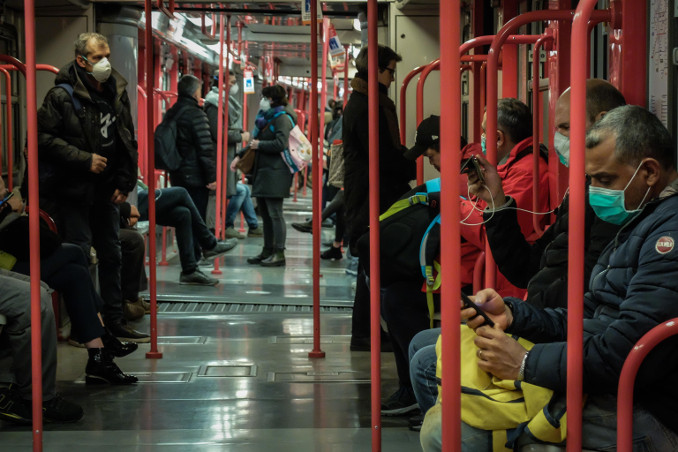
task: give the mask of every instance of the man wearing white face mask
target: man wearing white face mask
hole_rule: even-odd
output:
[[[126,340],[149,341],[148,336],[129,327],[123,319],[120,275],[121,255],[118,233],[120,215],[118,205],[126,200],[126,195],[135,187],[137,170],[137,150],[126,80],[112,68],[109,61],[110,51],[106,37],[97,33],[82,33],[75,42],[75,59],[61,69],[55,80],[55,86],[47,94],[38,114],[38,131],[40,171],[40,206],[53,217],[64,240],[80,246],[89,257],[92,245],[96,250],[99,262],[99,279],[104,306],[102,310],[106,323],[113,334]]]

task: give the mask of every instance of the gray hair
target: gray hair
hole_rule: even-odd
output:
[[[657,160],[664,169],[674,169],[676,165],[676,157],[673,143],[669,132],[655,115],[642,107],[631,105],[626,105],[611,110],[588,131],[586,138],[586,148],[590,149],[599,145],[606,139],[611,136],[616,138],[615,152],[617,159],[621,162],[633,166],[638,165],[643,158],[652,158]]]
[[[108,40],[104,35],[97,33],[89,32],[79,34],[77,38],[74,43],[75,53],[76,58],[78,55],[87,56],[87,45],[90,40],[94,40],[98,45],[108,45]]]
[[[193,75],[188,74],[182,76],[178,83],[178,94],[181,96],[185,96],[192,97],[196,90],[202,85],[202,81]]]

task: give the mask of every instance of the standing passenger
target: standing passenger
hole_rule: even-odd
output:
[[[350,82],[353,91],[345,107],[342,121],[345,171],[344,186],[346,233],[352,255],[357,255],[355,244],[358,238],[368,230],[369,222],[369,127],[379,127],[379,170],[380,214],[410,189],[408,182],[415,178],[415,163],[408,160],[403,156],[405,149],[400,142],[399,127],[394,103],[388,96],[388,90],[394,78],[396,63],[403,59],[389,47],[378,45],[379,124],[370,124],[368,110],[368,60],[367,47],[362,48],[356,60],[357,76]],[[358,277],[353,312],[352,327],[351,350],[369,350],[370,338],[369,292],[364,271],[360,270]],[[361,260],[359,268],[370,264]]]
[[[289,197],[293,175],[280,154],[288,147],[290,132],[296,124],[296,113],[288,104],[286,91],[280,84],[263,88],[260,109],[255,120],[254,138],[250,143],[250,148],[255,150],[255,159],[251,177],[253,181],[252,196],[256,196],[264,227],[264,246],[260,254],[248,259],[248,263],[272,267],[285,265],[286,224],[283,215],[283,199]],[[232,170],[240,159],[236,157],[231,166]]]
[[[82,33],[75,42],[75,59],[60,70],[55,81],[56,86],[49,91],[38,113],[38,131],[40,174],[40,206],[53,216],[63,240],[79,245],[89,257],[91,246],[96,249],[99,262],[99,279],[104,306],[102,310],[107,326],[115,336],[130,340],[145,340],[148,336],[129,327],[123,317],[121,283],[121,252],[118,234],[120,217],[118,205],[126,200],[126,195],[135,187],[137,170],[137,143],[134,138],[134,128],[126,89],[127,81],[111,67],[109,46],[105,36],[95,33]]]

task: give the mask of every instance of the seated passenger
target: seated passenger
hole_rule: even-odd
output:
[[[187,191],[182,187],[170,187],[156,190],[156,220],[159,225],[174,227],[176,232],[176,238],[182,270],[180,277],[180,284],[207,285],[215,285],[219,283],[219,279],[211,278],[198,269],[198,257],[195,253],[195,245],[202,249],[203,256],[207,259],[213,259],[237,246],[237,239],[231,238],[220,243],[208,229]],[[138,193],[138,208],[143,221],[148,219],[148,190],[140,187]]]
[[[17,424],[32,424],[32,403],[31,336],[30,279],[26,276],[0,269],[0,313],[6,317],[7,322],[2,330],[0,352],[0,419]],[[51,297],[48,292],[47,288],[44,284],[41,290],[42,386],[43,408],[43,420],[47,422],[73,422],[82,418],[83,412],[81,407],[64,399],[56,393],[56,378],[57,360],[56,343],[57,337]]]
[[[150,313],[150,304],[138,295],[143,286],[147,286],[147,282],[144,265],[145,251],[145,241],[143,235],[134,228],[140,218],[140,214],[136,206],[125,202],[120,205],[120,227],[119,234],[122,260],[121,271],[121,286],[123,298],[123,313],[126,319],[132,321],[143,317],[145,313]]]
[[[532,219],[532,188],[533,172],[531,125],[532,121],[528,106],[515,99],[501,99],[498,103],[497,157],[501,164],[498,169],[498,174],[523,211],[518,213],[519,228],[531,241],[537,236]],[[382,415],[401,415],[418,409],[410,378],[408,347],[415,334],[430,327],[429,313],[426,295],[418,283],[400,281],[385,288],[382,304],[382,314],[386,322],[396,358],[400,387],[391,397],[382,404]],[[482,209],[486,204],[482,201],[462,199],[460,205],[462,245],[461,282],[466,291],[471,291],[475,262],[484,250],[484,239],[485,231],[483,226]],[[439,169],[440,141],[440,117],[431,115],[418,126],[416,144],[408,153],[409,158],[416,158],[424,152]],[[538,212],[548,212],[547,163],[542,157],[539,168],[539,179],[540,183]],[[512,286],[501,274],[497,274],[498,289],[502,294],[523,296],[524,291]],[[482,146],[470,144],[461,152],[470,155]],[[439,294],[434,294],[435,307],[439,311]],[[545,226],[546,216],[540,216],[540,223]]]
[[[678,236],[678,177],[674,145],[669,133],[654,115],[639,106],[623,106],[609,112],[591,128],[586,137],[586,171],[590,178],[589,201],[597,216],[622,227],[613,242],[603,250],[592,272],[589,291],[584,295],[583,390],[587,396],[583,410],[582,448],[595,450],[615,448],[617,434],[616,397],[621,369],[630,351],[641,337],[655,326],[678,316],[675,294],[678,290],[678,254],[672,237]],[[495,323],[494,329],[483,325],[484,319],[471,308],[462,310],[462,317],[475,332],[475,343],[478,368],[500,380],[517,380],[554,391],[555,411],[565,407],[567,331],[567,309],[542,309],[509,297],[504,299],[491,289],[484,289],[474,299]],[[678,370],[675,337],[660,344],[652,350],[641,366],[635,386],[637,404],[634,408],[634,448],[656,451],[675,450],[678,440],[678,420],[674,414],[678,396],[674,388]],[[464,417],[462,408],[462,450],[491,451],[493,433],[507,427],[496,427],[496,417],[487,416],[482,423]],[[427,413],[420,440],[425,451],[441,450],[440,409]],[[514,445],[518,447],[535,442],[531,435],[521,434]],[[521,337],[535,345],[516,341],[515,337]],[[472,360],[464,365],[477,365]]]
[[[133,343],[121,342],[105,329],[99,311],[104,302],[96,292],[89,273],[88,262],[81,248],[76,245],[61,242],[60,238],[41,224],[40,236],[41,280],[62,294],[72,325],[71,337],[78,342],[83,343],[88,350],[89,358],[86,368],[86,383],[91,384],[107,383],[121,385],[127,385],[137,382],[137,377],[123,373],[113,361],[114,357],[126,356],[137,349],[137,344]],[[24,208],[20,201],[10,206],[9,202],[0,206],[0,250],[14,257],[16,261],[10,270],[27,275],[30,273],[30,250],[28,217],[11,210]],[[8,192],[0,180],[0,194]],[[147,337],[139,341],[149,341]]]
[[[527,288],[526,302],[538,307],[567,307],[568,195],[556,210],[556,220],[535,243],[528,243],[519,230],[514,200],[510,196],[505,198],[500,179],[488,163],[482,162],[485,168],[485,184],[491,193],[495,194],[495,210],[484,212],[486,233],[496,263],[502,273],[516,286]],[[440,332],[439,328],[421,332],[414,337],[409,348],[410,371],[414,392],[421,409],[425,413],[435,402],[438,390],[435,377],[435,343]],[[586,232],[585,251],[585,284],[584,291],[588,290],[588,284],[591,271],[601,252],[617,232],[619,226],[604,221],[597,217],[589,205],[587,197],[585,227]],[[610,110],[625,104],[624,96],[611,84],[603,80],[593,79],[587,81],[586,126],[587,130]],[[570,93],[569,87],[557,100],[555,111],[556,137],[556,152],[564,165],[569,166],[569,139]],[[487,196],[487,191],[474,180],[469,190],[481,196]],[[418,425],[424,420],[422,416]]]

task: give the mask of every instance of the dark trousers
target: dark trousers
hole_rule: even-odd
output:
[[[52,202],[53,210],[48,211],[55,221],[60,235],[65,241],[79,246],[86,256],[90,256],[90,247],[94,247],[97,253],[98,263],[99,286],[104,303],[102,313],[107,324],[115,324],[123,322],[121,280],[121,251],[119,237],[120,214],[118,206],[106,198],[99,196],[92,206],[81,206],[68,201]]]
[[[324,221],[332,215],[336,213],[335,220],[335,242],[342,242],[344,238],[345,230],[344,207],[344,190],[339,190],[329,204],[322,210],[322,221]]]
[[[176,238],[183,273],[192,273],[197,267],[195,248],[209,250],[216,246],[217,240],[209,230],[188,192],[182,187],[171,187],[156,191],[156,222],[161,225],[175,228]],[[148,220],[148,195],[147,191],[140,191],[139,196],[139,208],[142,220]]]
[[[124,228],[119,230],[122,257],[121,276],[121,287],[124,300],[133,301],[137,300],[141,287],[142,281],[145,281],[144,257],[145,253],[145,244],[143,236],[137,230]]]
[[[284,250],[286,239],[286,226],[283,214],[283,198],[270,198],[258,197],[257,200],[263,223],[264,241],[264,248],[268,248],[274,250]]]
[[[422,285],[417,282],[399,282],[391,285],[384,290],[381,310],[382,316],[386,322],[390,339],[392,344],[400,385],[412,388],[409,369],[408,349],[412,338],[421,331],[430,328],[430,322],[427,305],[426,294],[421,291]],[[438,311],[440,304],[440,298],[439,294],[434,294],[434,302]]]
[[[50,256],[41,258],[41,280],[57,291],[63,296],[67,311],[72,323],[71,337],[83,344],[103,335],[104,330],[97,315],[103,303],[95,289],[89,272],[88,261],[80,247],[72,244],[64,243]],[[30,274],[30,265],[28,261],[17,262],[13,270],[26,275]]]
[[[206,221],[207,207],[209,196],[209,190],[205,187],[185,187],[188,194],[192,200],[195,207],[203,223]],[[193,247],[195,255],[195,259],[198,260],[201,258],[201,249],[198,242],[194,241]]]
[[[370,337],[370,291],[365,278],[367,278],[362,266],[362,259],[359,259],[358,272],[352,316],[352,339],[364,339]]]

